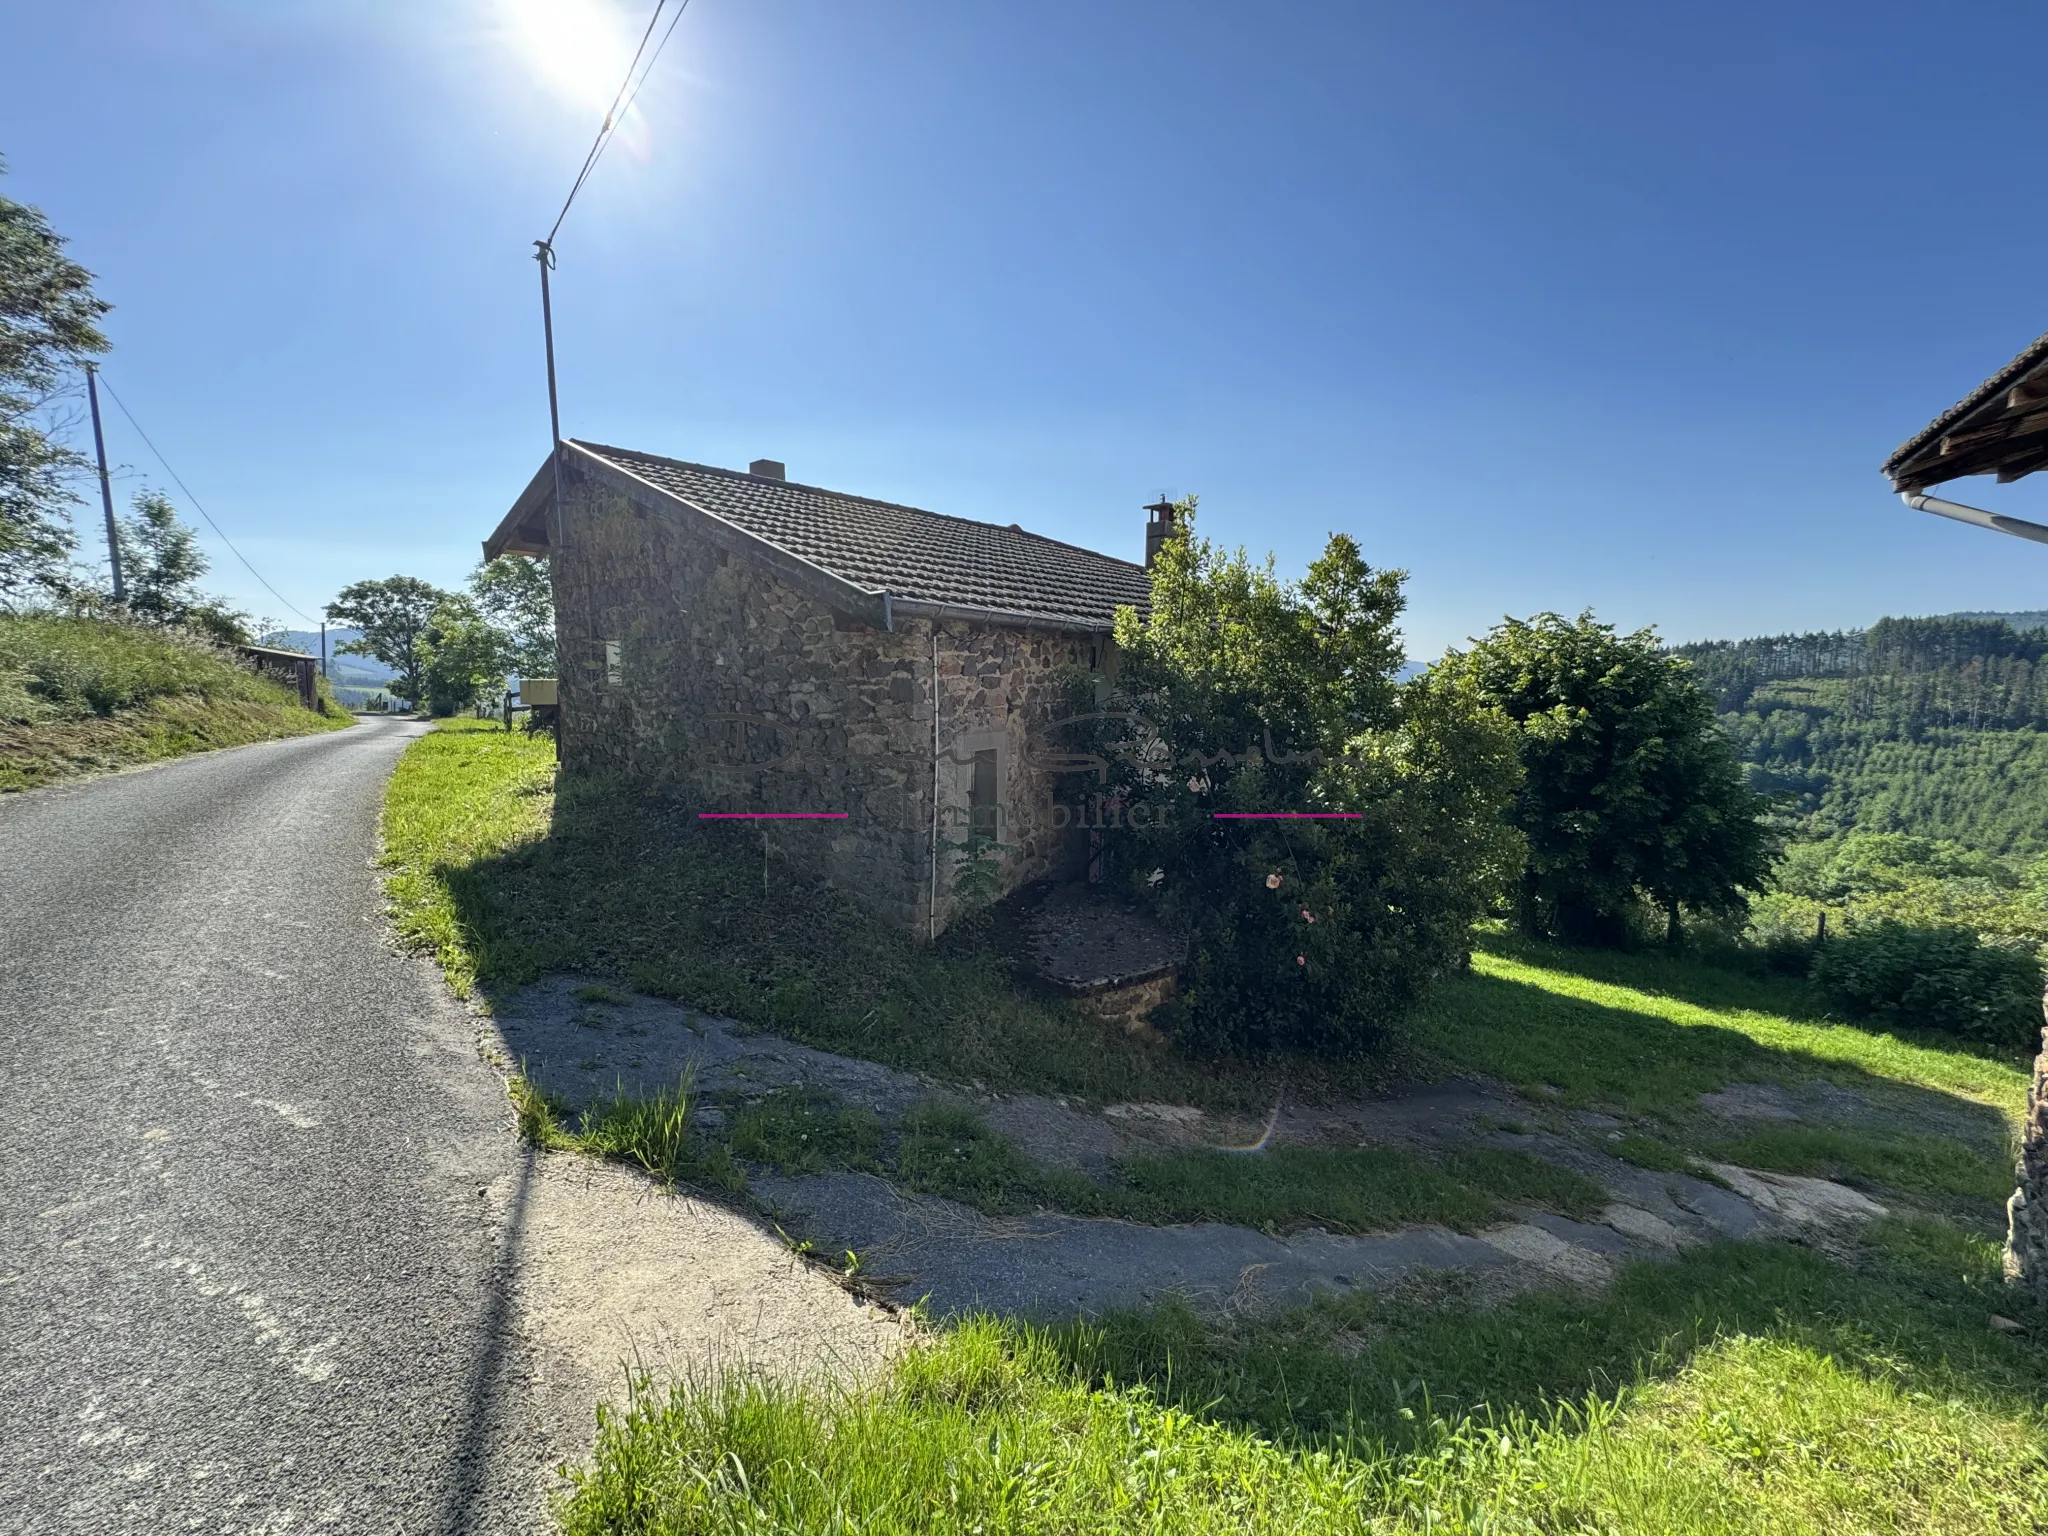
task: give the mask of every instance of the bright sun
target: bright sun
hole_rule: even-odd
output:
[[[565,104],[601,117],[612,102],[633,47],[625,17],[611,0],[494,0],[493,6],[511,48],[536,82]]]

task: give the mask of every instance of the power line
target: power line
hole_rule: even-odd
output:
[[[618,121],[622,121],[624,113],[630,110],[640,91],[653,71],[691,0],[681,0],[660,41],[627,95],[610,132],[605,133],[596,147],[591,163],[592,170],[615,135]],[[657,18],[661,7],[658,3]]]
[[[99,382],[166,472],[213,531],[249,572],[266,590],[289,610],[310,624],[318,623],[288,600],[254,567],[225,534],[154,444],[101,371]]]
[[[542,244],[550,247],[570,208],[645,82],[688,6],[690,0],[682,0],[643,71],[639,66],[669,0],[656,0],[655,8],[618,90],[547,239]]]

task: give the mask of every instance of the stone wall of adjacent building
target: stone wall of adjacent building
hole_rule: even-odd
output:
[[[922,934],[942,930],[961,908],[955,885],[967,826],[975,751],[997,751],[1000,816],[996,859],[1005,889],[1055,871],[1081,856],[1085,834],[1053,827],[1052,778],[1033,764],[1035,740],[1065,698],[1062,669],[1088,664],[1089,642],[1046,632],[904,618],[891,630],[849,619],[766,562],[693,533],[655,498],[631,495],[597,476],[572,475],[562,545],[551,560],[557,605],[563,770],[706,811],[844,811],[845,820],[753,823],[785,861],[811,866],[891,921]],[[934,677],[939,731],[934,753]]]
[[[2048,1304],[2048,1032],[2044,1032],[2041,1052],[2036,1059],[2026,1108],[2017,1173],[2017,1188],[2008,1205],[2009,1225],[2006,1264],[2008,1279],[2029,1289],[2037,1300]]]
[[[1079,826],[1087,789],[1093,785],[1086,775],[1059,774],[1047,761],[1060,747],[1049,727],[1072,707],[1075,677],[1107,664],[1105,641],[1054,632],[944,621],[936,626],[939,703],[938,797],[940,850],[937,913],[941,930],[958,912],[962,903],[953,886],[966,861],[974,753],[991,749],[997,752],[999,814],[995,847],[985,852],[1000,869],[1005,890],[1057,873],[1078,873],[1087,856],[1087,834]],[[934,626],[923,626],[929,648]]]

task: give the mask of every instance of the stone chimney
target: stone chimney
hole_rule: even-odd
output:
[[[1163,497],[1160,501],[1144,508],[1151,515],[1146,525],[1145,566],[1149,569],[1166,540],[1181,531],[1176,521],[1176,507]]]
[[[786,467],[783,462],[770,459],[756,459],[750,463],[748,472],[754,476],[779,480],[786,480]]]

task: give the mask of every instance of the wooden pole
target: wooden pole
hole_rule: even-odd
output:
[[[85,365],[94,435],[114,596],[116,604],[125,604],[125,586],[118,545],[118,540],[96,384],[96,365],[89,362]]]

